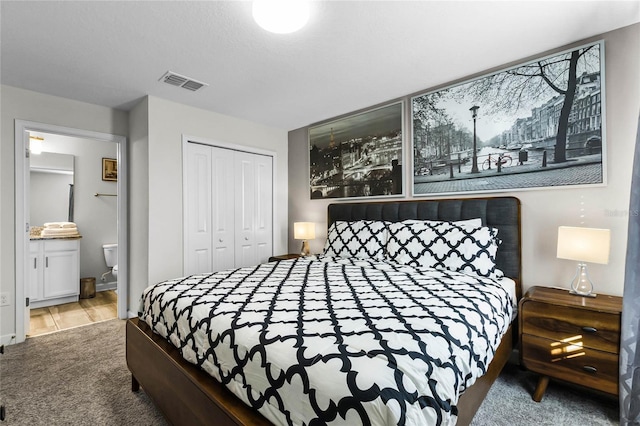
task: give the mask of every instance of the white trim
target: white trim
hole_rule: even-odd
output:
[[[128,288],[128,239],[127,172],[127,138],[123,136],[23,120],[15,120],[14,126],[15,160],[15,283],[15,305],[16,319],[15,330],[16,344],[24,341],[26,337],[25,322],[25,283],[28,276],[27,266],[29,233],[25,219],[28,205],[28,190],[26,186],[28,169],[26,165],[26,155],[29,145],[28,132],[33,131],[118,143],[117,155],[119,174],[117,184],[118,198],[118,216],[117,220],[119,249],[118,254],[118,267],[119,271],[118,288],[118,317],[122,319],[127,318]]]
[[[16,340],[16,335],[14,334],[7,334],[9,335],[4,335],[0,336],[0,344],[3,345],[10,345],[16,343],[15,338]]]
[[[182,134],[182,181],[183,225],[182,244],[183,250],[183,274],[185,273],[187,262],[187,252],[185,249],[186,236],[188,231],[187,226],[187,221],[185,220],[186,200],[186,196],[187,192],[186,187],[187,178],[186,171],[188,166],[186,152],[187,143],[192,143],[227,149],[254,154],[268,156],[272,158],[272,220],[271,229],[272,253],[274,250],[274,244],[275,226],[277,214],[276,191],[277,161],[277,156],[275,151],[267,150],[236,144],[224,142]]]
[[[117,281],[114,281],[110,282],[102,282],[96,283],[96,292],[99,292],[111,290],[117,290]]]
[[[215,140],[208,139],[200,137],[195,137],[187,135],[182,135],[183,147],[183,153],[184,151],[184,144],[189,142],[194,143],[211,146],[239,151],[249,153],[261,155],[270,156],[274,158],[277,156],[275,151],[261,149],[238,144],[223,142]]]

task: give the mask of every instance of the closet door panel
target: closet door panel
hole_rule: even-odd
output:
[[[212,196],[212,173],[211,168],[212,160],[211,147],[191,143],[187,145],[187,167],[186,176],[187,182],[185,194],[185,202],[187,206],[185,217],[187,231],[185,246],[187,253],[185,260],[185,274],[192,274],[212,271],[212,226],[211,222]]]
[[[256,191],[255,182],[256,177],[255,170],[255,160],[251,154],[240,152],[235,152],[235,171],[236,175],[235,212],[236,221],[235,234],[235,241],[236,245],[235,250],[235,263],[236,267],[241,267],[254,265],[258,263],[255,242]]]
[[[185,175],[185,274],[209,272],[248,266],[253,266],[266,261],[273,253],[273,158],[269,156],[249,153],[188,142],[186,150],[187,157]]]
[[[214,257],[214,271],[218,271],[227,269],[234,268],[235,264],[235,256],[234,249],[235,245],[234,230],[235,217],[234,210],[234,152],[230,150],[218,148],[211,148],[213,155],[213,163],[212,182],[213,192],[212,219],[214,227],[213,235]]]
[[[256,201],[255,218],[255,236],[257,255],[257,263],[266,263],[273,252],[272,244],[273,224],[273,182],[272,157],[257,155],[255,157],[255,186],[256,190],[255,197]]]

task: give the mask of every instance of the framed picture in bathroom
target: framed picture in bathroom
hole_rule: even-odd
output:
[[[102,181],[117,181],[117,160],[109,158],[102,158]]]

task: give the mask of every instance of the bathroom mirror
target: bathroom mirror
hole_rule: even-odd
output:
[[[74,175],[74,156],[69,154],[63,154],[48,152],[30,155],[30,226],[42,226],[45,222],[64,221],[73,222],[73,197]]]

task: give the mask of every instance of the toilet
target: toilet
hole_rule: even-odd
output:
[[[111,273],[114,278],[117,278],[117,274],[118,266],[117,268],[118,254],[118,244],[105,244],[101,247],[103,247],[104,255],[107,266],[109,268]]]

